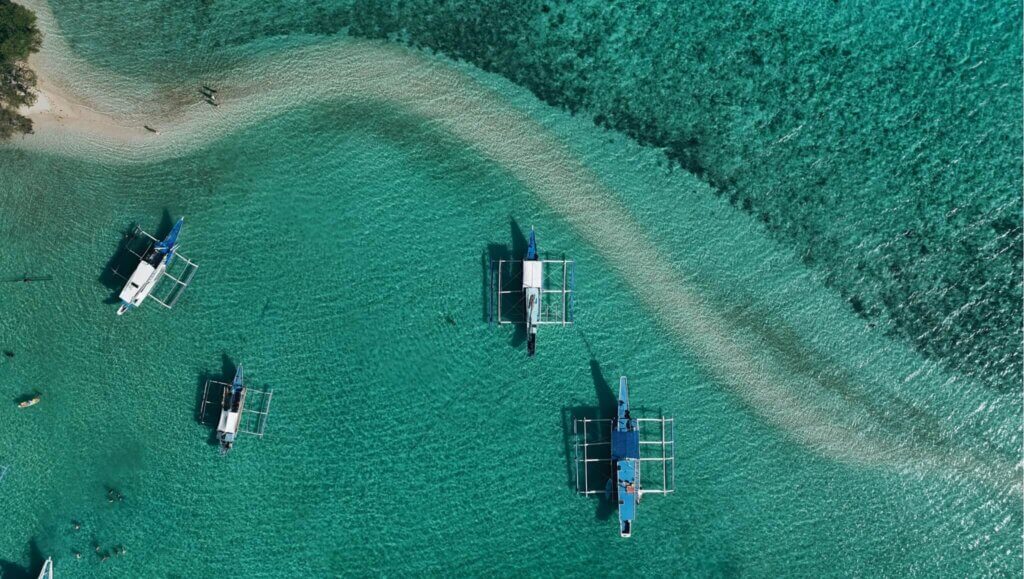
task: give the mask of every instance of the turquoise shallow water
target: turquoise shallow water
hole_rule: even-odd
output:
[[[920,353],[961,375],[1003,391],[1018,391],[1021,372],[1021,148],[1021,3],[913,2],[778,2],[756,7],[747,2],[520,2],[345,2],[302,0],[251,10],[249,0],[222,1],[185,8],[146,2],[132,4],[119,34],[106,34],[107,11],[102,4],[72,0],[56,4],[57,13],[75,22],[69,39],[93,61],[139,79],[207,74],[232,62],[230,47],[250,47],[265,38],[330,37],[339,33],[396,40],[438,51],[507,77],[549,103],[566,108],[662,150],[670,160],[711,184],[713,192],[757,219],[846,301],[849,309],[887,335],[910,343]]]
[[[535,122],[603,185],[592,204],[572,205],[574,194],[486,155],[487,150],[394,103],[329,101],[275,115],[169,159],[129,164],[5,148],[0,155],[0,235],[4,273],[53,273],[53,283],[4,285],[0,336],[17,357],[0,362],[3,395],[10,399],[38,387],[46,402],[26,413],[7,407],[0,431],[0,464],[12,465],[0,488],[0,569],[13,576],[39,552],[54,556],[65,576],[269,576],[367,574],[613,574],[612,557],[629,557],[639,572],[702,575],[1007,575],[1020,567],[1019,475],[1020,396],[956,377],[903,342],[875,331],[789,246],[773,242],[761,223],[737,210],[694,175],[670,166],[662,154],[549,107],[508,82],[465,65],[457,68]],[[623,542],[597,502],[573,494],[566,436],[571,416],[598,413],[599,390],[628,373],[639,406],[677,417],[677,495],[644,501],[635,538]],[[537,358],[529,361],[511,333],[484,324],[483,259],[491,246],[512,244],[513,223],[537,226],[543,248],[577,259],[577,327],[543,329]],[[201,269],[177,308],[166,312],[152,304],[119,320],[100,275],[128,226],[159,227],[164,216],[187,215],[183,246]],[[266,439],[245,439],[227,460],[207,444],[209,430],[194,423],[197,390],[205,375],[223,376],[240,361],[255,384],[275,388]],[[153,68],[150,81],[167,83],[232,63],[261,56],[324,40],[302,35],[204,56],[174,72]],[[128,545],[129,555],[102,563],[91,552],[91,542]],[[158,57],[130,51],[120,67],[143,69]],[[106,503],[105,484],[125,492],[124,503]],[[524,168],[536,165],[530,153],[512,148]],[[139,13],[155,19],[167,11],[140,4]],[[73,39],[79,25],[55,10]]]

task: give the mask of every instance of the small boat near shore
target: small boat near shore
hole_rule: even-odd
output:
[[[154,243],[145,254],[119,295],[121,305],[117,312],[119,316],[140,305],[152,292],[160,278],[164,273],[174,257],[178,246],[177,242],[184,220],[183,216],[176,223],[169,234],[161,241]]]
[[[41,396],[37,395],[32,398],[21,402],[18,404],[19,408],[27,408],[35,405],[41,400]]]

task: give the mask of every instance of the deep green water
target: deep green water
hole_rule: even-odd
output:
[[[0,149],[0,271],[55,274],[56,280],[38,285],[0,284],[0,347],[17,353],[0,362],[0,388],[7,400],[39,388],[45,402],[26,412],[7,406],[0,419],[0,465],[12,465],[0,486],[0,572],[11,577],[31,563],[31,547],[55,557],[62,576],[330,576],[343,574],[615,574],[616,557],[643,573],[699,576],[1013,575],[1021,568],[1019,351],[1000,342],[1002,361],[923,351],[897,321],[851,310],[847,277],[900,301],[904,287],[874,274],[892,251],[878,240],[907,229],[934,230],[919,218],[945,209],[905,188],[860,190],[855,198],[801,181],[777,183],[806,163],[832,163],[836,187],[872,180],[870,164],[902,166],[886,148],[852,161],[848,150],[819,132],[800,132],[770,153],[782,160],[766,182],[767,162],[723,187],[716,155],[743,157],[763,113],[734,103],[735,132],[702,129],[721,141],[687,171],[657,149],[595,126],[587,114],[574,117],[501,78],[461,64],[458,69],[531,117],[602,182],[609,205],[625,209],[619,217],[645,239],[627,256],[603,209],[607,205],[565,209],[573,193],[534,190],[529,180],[436,124],[390,103],[328,101],[262,119],[198,149],[151,163],[115,163],[53,153]],[[435,29],[438,37],[500,48],[517,22],[448,38],[440,32],[471,17],[466,9],[421,13],[371,29],[376,10],[321,14],[316,4],[257,10],[227,3],[183,9],[178,5],[53,3],[58,21],[76,50],[102,68],[159,85],[202,79],[229,65],[333,40],[331,35],[349,25],[356,34]],[[598,413],[599,390],[629,374],[636,403],[677,418],[677,494],[642,504],[637,532],[628,542],[597,502],[575,496],[566,437],[571,416]],[[537,226],[543,248],[577,260],[577,326],[543,329],[537,357],[529,361],[511,333],[484,323],[483,258],[494,245],[512,245],[514,224]],[[184,251],[201,265],[194,284],[170,312],[152,304],[119,319],[101,277],[123,230],[137,222],[156,229],[167,216],[185,215]],[[244,439],[226,460],[195,421],[197,391],[205,375],[223,376],[242,361],[254,384],[276,390],[266,439]],[[964,208],[983,207],[1019,227],[1019,135],[983,156],[989,145],[973,145],[960,180],[947,174],[941,196]],[[983,267],[998,281],[965,293],[1018,302],[979,316],[991,335],[1019,343],[1019,228],[984,248],[997,256]],[[984,241],[992,227],[951,218],[935,233],[938,256]],[[931,318],[949,306],[936,296],[898,313],[954,344],[964,326]],[[977,122],[982,134],[1020,128],[1019,91],[1007,121],[994,101]],[[961,78],[969,96],[1020,58],[1016,53],[994,53],[985,79]],[[793,16],[765,11],[796,43],[814,44]],[[898,103],[863,105],[862,140]],[[794,190],[833,202],[828,210],[792,213]],[[663,98],[664,117],[715,118]],[[639,61],[636,85],[623,84],[623,99],[648,103]],[[673,286],[637,274],[632,262],[671,272]],[[127,556],[101,563],[91,549],[128,545]],[[555,62],[551,55],[522,44],[518,62]],[[779,205],[728,202],[731,191],[749,191]],[[916,140],[932,135],[912,122],[891,138]],[[598,113],[598,103],[576,105],[558,91],[540,97]],[[823,258],[808,262],[807,247],[836,240]],[[791,114],[782,96],[760,107],[772,114]],[[955,261],[921,259],[938,270],[960,275]],[[103,486],[116,486],[127,500],[110,506]],[[498,8],[480,15],[478,27],[501,20]],[[584,27],[581,14],[564,16],[563,26]],[[930,167],[943,153],[915,152]]]

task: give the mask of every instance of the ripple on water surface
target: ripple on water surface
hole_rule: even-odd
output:
[[[954,378],[867,328],[789,254],[766,241],[759,226],[717,200],[693,176],[661,167],[657,155],[542,106],[495,78],[433,62],[412,70],[417,93],[398,91],[386,72],[425,58],[387,50],[368,100],[333,81],[306,87],[291,101],[274,91],[240,100],[238,129],[179,140],[180,147],[120,161],[67,158],[4,150],[20,167],[0,175],[1,232],[17,272],[29,265],[59,273],[59,283],[7,288],[0,328],[19,356],[2,364],[9,396],[40,386],[46,399],[32,414],[9,411],[14,429],[0,432],[0,457],[14,464],[0,499],[12,522],[0,532],[0,552],[18,554],[33,535],[47,552],[62,553],[68,574],[124,576],[162,568],[202,576],[230,565],[251,576],[298,568],[321,574],[370,569],[474,574],[544,568],[559,573],[602,568],[615,555],[629,556],[640,572],[814,574],[838,568],[974,573],[1007,571],[1020,535],[1019,492],[1005,489],[1015,477],[1017,407]],[[568,469],[567,417],[598,405],[598,391],[628,373],[640,406],[679,418],[678,495],[645,501],[636,540],[621,542],[599,504],[573,496]],[[491,245],[512,244],[511,217],[522,227],[537,224],[543,248],[578,260],[579,317],[573,330],[544,329],[538,358],[528,361],[512,335],[482,323],[482,256]],[[201,266],[195,284],[173,312],[148,306],[118,320],[99,277],[123,228],[136,220],[155,228],[164,212],[187,215],[183,245]],[[241,361],[254,384],[276,389],[267,438],[243,440],[233,455],[221,460],[194,419],[196,393],[205,375],[224,376]],[[340,67],[345,48],[326,46],[270,57],[259,69],[275,79],[310,79],[306,57],[333,57]],[[125,542],[132,556],[101,564],[93,557],[71,566],[70,550],[89,549],[93,538],[105,546]],[[115,485],[127,495],[124,503],[107,504],[103,485]],[[72,516],[85,520],[85,534],[66,529]],[[232,541],[245,558],[215,547]]]

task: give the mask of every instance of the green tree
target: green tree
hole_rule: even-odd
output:
[[[16,133],[32,133],[32,121],[17,112],[20,107],[30,105],[34,102],[36,97],[32,90],[36,83],[36,75],[27,65],[27,60],[30,54],[38,51],[41,44],[41,35],[37,27],[35,14],[29,10],[8,0],[0,0],[0,140],[6,139]]]

